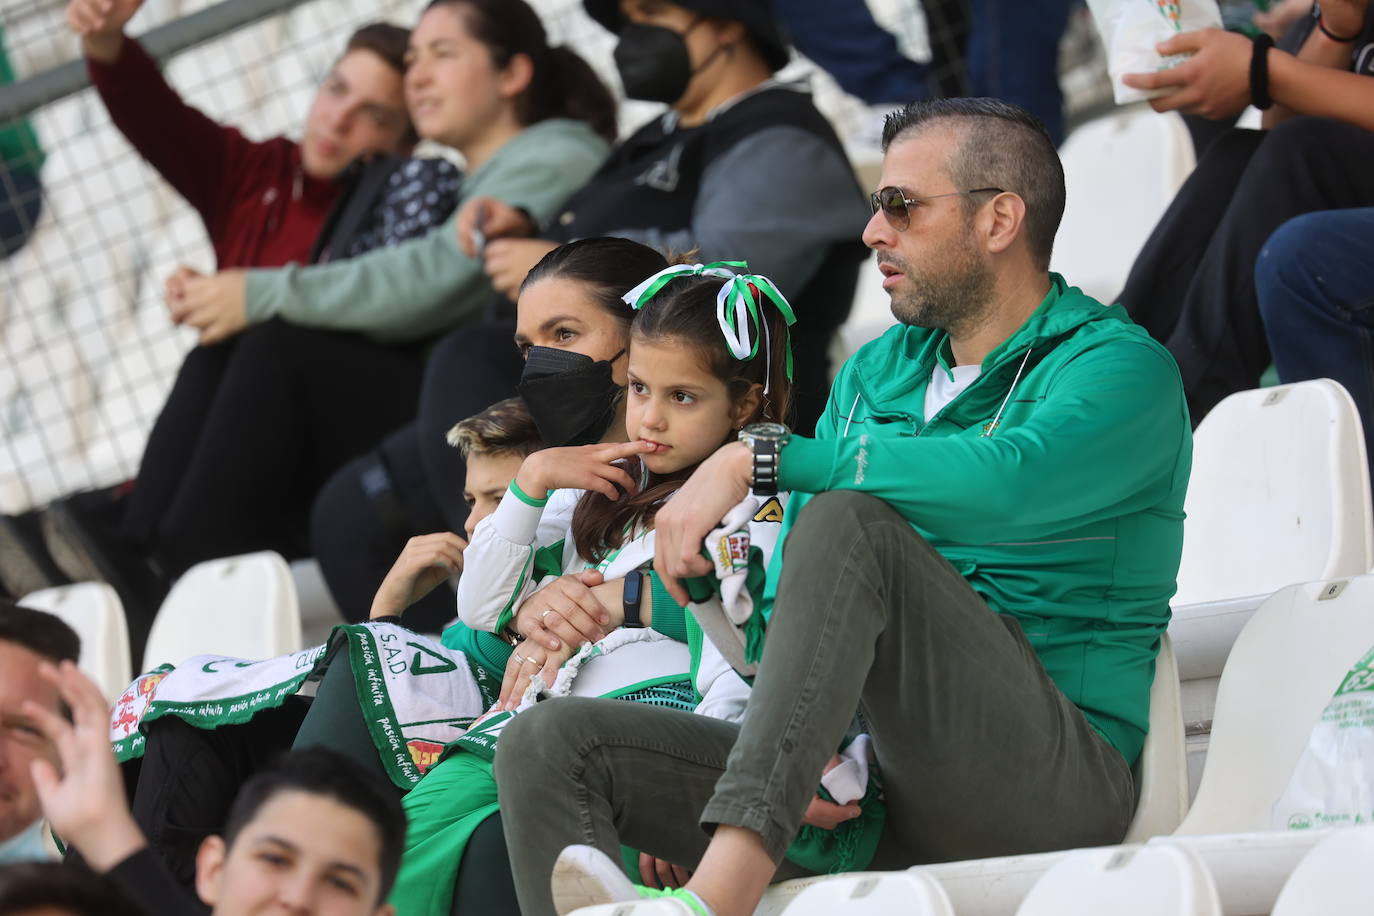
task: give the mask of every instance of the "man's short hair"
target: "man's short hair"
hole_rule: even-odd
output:
[[[1055,146],[1041,121],[1021,107],[993,98],[950,98],[913,102],[886,117],[882,141],[884,153],[897,139],[904,139],[936,125],[947,125],[959,131],[959,143],[946,168],[958,190],[996,186],[1020,196],[1026,205],[1024,229],[1031,252],[1041,267],[1048,269],[1055,237],[1064,211],[1066,193],[1063,168]],[[972,213],[980,201],[965,197],[966,212]]]
[[[522,399],[515,397],[498,402],[479,413],[458,423],[447,434],[448,443],[458,448],[465,459],[473,455],[524,457],[544,447],[532,418]]]
[[[386,899],[395,881],[404,847],[406,819],[395,789],[351,757],[327,748],[315,747],[287,753],[275,764],[252,777],[238,793],[228,814],[223,835],[226,848],[231,848],[242,830],[272,798],[283,792],[294,791],[331,799],[360,813],[376,828],[381,852],[379,866],[381,881],[378,903]]]
[[[72,628],[59,618],[49,613],[19,605],[7,599],[0,599],[0,640],[18,645],[56,664],[62,661],[78,662],[80,653],[80,639]]]
[[[68,863],[48,862],[31,862],[0,866],[0,915],[52,909],[82,916],[136,916],[140,911],[122,897],[107,879],[84,867]]]

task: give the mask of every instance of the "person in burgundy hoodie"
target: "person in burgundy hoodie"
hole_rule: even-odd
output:
[[[189,106],[161,75],[157,62],[123,29],[144,0],[71,0],[66,20],[80,38],[90,77],[116,125],[134,147],[200,214],[214,251],[216,270],[308,263],[321,229],[347,184],[339,179],[351,162],[373,153],[408,153],[417,138],[405,105],[403,85],[409,30],[378,22],[354,31],[314,97],[298,141],[278,136],[259,142]],[[236,344],[195,348],[187,355],[152,433],[131,492],[128,485],[67,498],[39,515],[5,519],[5,539],[12,547],[15,531],[28,536],[30,565],[53,580],[99,578],[115,586],[133,619],[150,619],[165,590],[165,579],[142,559],[154,525],[168,507],[200,443],[204,419],[224,385]],[[168,281],[169,297],[196,271],[182,265]],[[34,544],[40,524],[51,556]],[[381,423],[387,430],[405,418]]]
[[[375,151],[393,152],[410,146],[414,139],[403,97],[404,58],[409,30],[378,22],[355,31],[317,93],[305,120],[300,143],[282,136],[253,142],[232,126],[222,125],[185,103],[159,72],[158,65],[138,42],[125,36],[122,28],[144,0],[73,0],[67,11],[68,23],[80,35],[90,77],[116,126],[145,159],[199,212],[210,237],[219,270],[235,267],[270,267],[307,262],[317,235],[338,194],[337,176],[359,155]]]

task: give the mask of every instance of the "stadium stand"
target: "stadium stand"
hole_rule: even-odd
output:
[[[1106,910],[1121,916],[1141,916],[1166,912],[1186,916],[1221,916],[1222,911],[1215,886],[1205,864],[1197,854],[1185,846],[1174,844],[1153,844],[1143,847],[1087,850],[1069,855],[1049,870],[1036,884],[1017,911],[1017,916],[1085,916]]]
[[[117,594],[105,583],[86,582],[44,590],[24,596],[21,602],[24,606],[49,612],[59,617],[76,631],[81,640],[82,649],[79,667],[99,685],[106,698],[112,701],[120,695],[132,677],[131,658],[124,612]]]
[[[301,624],[296,592],[290,569],[281,556],[267,551],[198,563],[175,584],[160,609],[144,650],[142,670],[149,670],[165,662],[177,662],[193,655],[212,654],[247,659],[266,659],[301,649]]]
[[[761,916],[866,913],[958,914],[1125,913],[1300,913],[1354,911],[1367,900],[1360,879],[1374,852],[1374,828],[1296,832],[1272,831],[1270,809],[1289,779],[1311,728],[1352,660],[1374,641],[1374,516],[1359,415],[1341,386],[1326,380],[1244,392],[1224,400],[1198,428],[1176,613],[1157,663],[1149,734],[1140,766],[1141,801],[1125,845],[1101,849],[925,866],[910,871],[799,879],[773,888],[757,911]],[[0,106],[0,124],[31,117],[47,153],[44,214],[25,248],[0,261],[0,511],[20,512],[71,489],[114,482],[128,476],[190,334],[168,327],[161,304],[162,279],[178,262],[210,263],[195,216],[130,153],[86,90],[21,110]],[[1114,294],[1142,241],[1194,162],[1182,121],[1137,107],[1080,126],[1063,148],[1070,198],[1054,266],[1093,294]],[[265,135],[295,122],[341,34],[367,18],[413,21],[418,4],[401,0],[280,2],[276,16],[238,27],[170,61],[169,74],[194,102]],[[201,653],[265,659],[314,643],[328,630],[328,598],[321,599],[307,638],[292,572],[276,554],[256,554],[201,563],[168,596],[142,656],[143,668]],[[28,595],[24,603],[59,614],[83,636],[82,666],[111,698],[128,683],[130,649],[118,600],[107,586],[85,583]],[[6,22],[6,40],[19,78],[48,71],[73,54],[51,26],[54,4],[33,3]],[[864,271],[850,319],[834,345],[845,356],[892,323],[875,269]],[[576,0],[537,2],[556,37],[573,41],[609,76],[609,39],[583,18]],[[850,136],[862,110],[821,76],[820,105]],[[150,2],[140,26],[174,23],[213,6],[208,2]],[[672,900],[586,909],[587,916],[665,916],[687,912]],[[648,105],[631,105],[622,116],[631,125],[654,113]],[[898,24],[894,3],[878,3],[884,25]],[[1108,192],[1122,204],[1110,210],[1092,205]],[[871,177],[872,150],[853,153]],[[297,583],[319,577],[297,564]]]

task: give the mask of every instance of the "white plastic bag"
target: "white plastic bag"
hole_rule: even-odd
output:
[[[1314,729],[1287,788],[1273,808],[1272,825],[1278,829],[1303,829],[1333,826],[1353,826],[1374,823],[1374,648],[1348,672]]]
[[[1160,56],[1155,49],[1156,44],[1180,33],[1221,26],[1223,21],[1216,0],[1087,0],[1105,47],[1115,101],[1119,104],[1140,101],[1166,94],[1167,90],[1146,91],[1127,87],[1120,80],[1124,74],[1150,72],[1172,68],[1186,60],[1190,55]]]

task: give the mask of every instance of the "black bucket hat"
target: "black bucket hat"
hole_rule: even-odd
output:
[[[669,0],[673,4],[709,17],[739,22],[744,26],[769,68],[775,72],[787,64],[790,58],[788,45],[772,12],[769,0]],[[619,0],[584,0],[584,8],[595,21],[614,34],[618,34],[625,20],[620,11]]]

